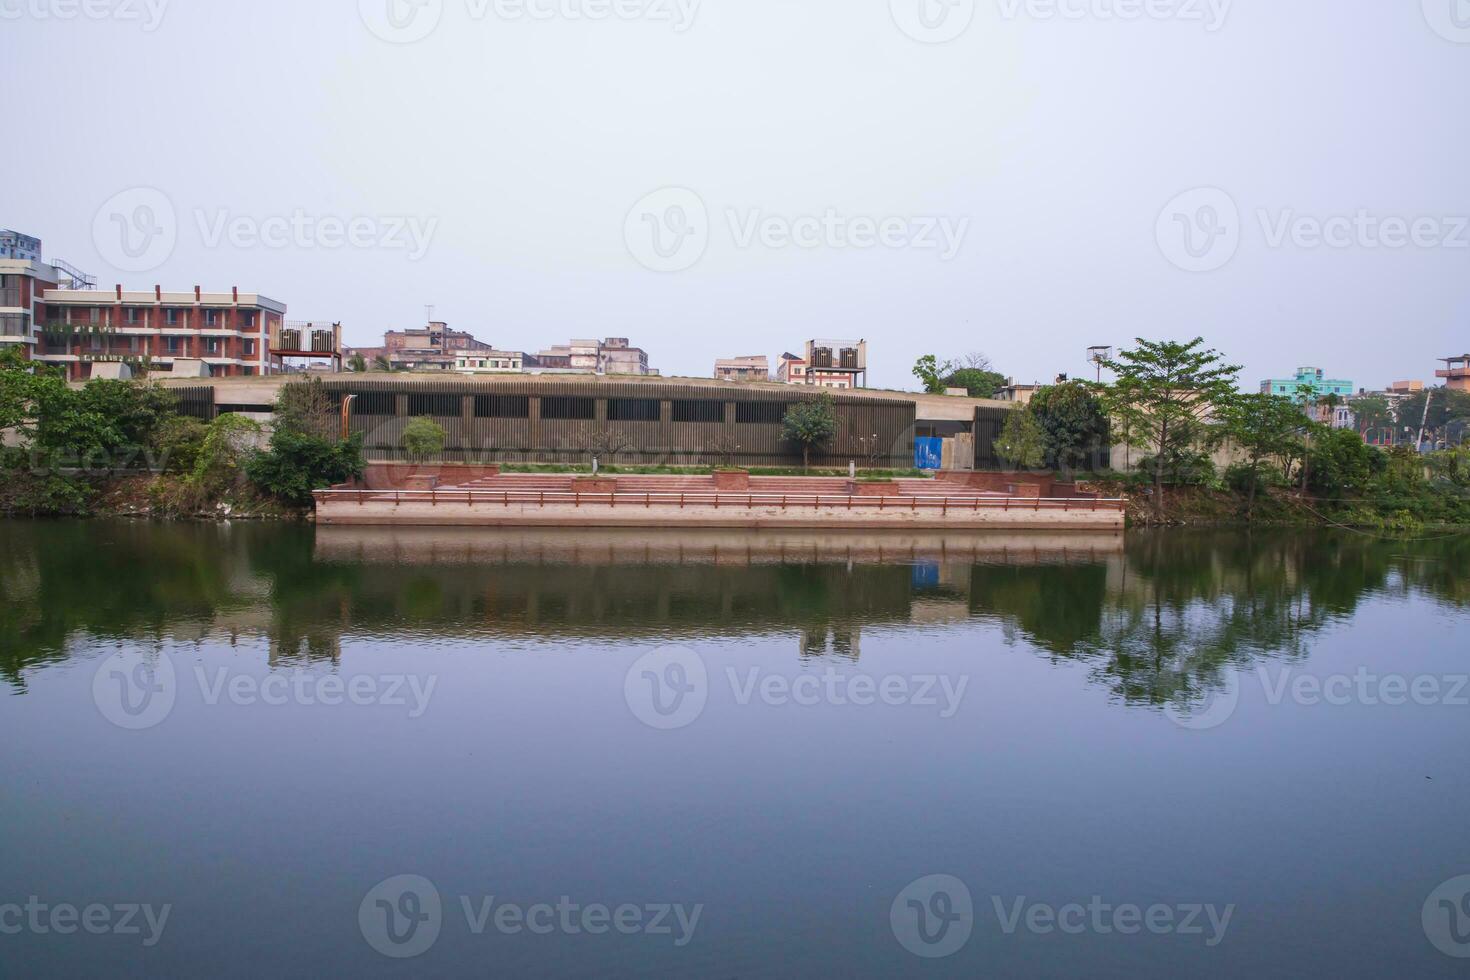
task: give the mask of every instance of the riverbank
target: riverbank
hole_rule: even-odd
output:
[[[1128,527],[1134,528],[1155,527],[1341,527],[1397,533],[1415,533],[1426,529],[1459,528],[1470,530],[1470,497],[1446,491],[1422,490],[1417,493],[1334,499],[1306,496],[1279,487],[1260,491],[1253,502],[1245,492],[1205,487],[1165,487],[1161,506],[1151,493],[1113,483],[1099,483],[1105,495],[1126,494]]]

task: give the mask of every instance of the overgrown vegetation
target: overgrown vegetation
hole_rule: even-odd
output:
[[[337,405],[318,380],[282,386],[271,441],[263,449],[261,425],[240,415],[226,414],[207,422],[180,414],[175,396],[164,387],[141,380],[95,380],[73,388],[57,370],[21,358],[16,350],[0,351],[0,513],[35,516],[86,515],[102,503],[109,508],[166,515],[274,514],[284,507],[309,507],[312,490],[362,474],[361,442],[335,436]]]

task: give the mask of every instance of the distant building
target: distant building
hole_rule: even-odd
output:
[[[741,381],[770,381],[769,359],[764,355],[756,355],[716,360],[714,376],[718,380]]]
[[[481,374],[526,373],[526,355],[521,352],[505,352],[491,349],[458,354],[456,357],[455,370],[461,373]]]
[[[0,344],[19,345],[29,359],[63,367],[71,380],[89,379],[97,366],[99,375],[121,376],[120,364],[158,374],[175,370],[220,377],[257,376],[295,370],[292,360],[340,365],[340,323],[293,323],[285,320],[286,304],[233,287],[229,292],[205,292],[198,285],[187,291],[125,291],[120,283],[110,290],[97,290],[95,279],[61,260],[44,261],[40,239],[6,230],[0,232]]]
[[[658,371],[650,369],[648,355],[643,349],[631,346],[628,338],[608,338],[604,340],[573,339],[569,344],[553,346],[528,358],[527,366],[557,371],[597,374],[656,376]]]
[[[1011,402],[1024,405],[1029,403],[1043,386],[1036,384],[1017,384],[1013,378],[1008,378],[1005,385],[994,394],[995,400]]]
[[[490,351],[492,346],[477,339],[469,333],[451,329],[443,321],[434,321],[421,328],[385,332],[383,347],[349,348],[344,352],[347,357],[362,356],[370,368],[379,358],[386,360],[391,368],[397,370],[453,370],[459,353]]]
[[[1260,390],[1264,394],[1283,396],[1299,401],[1315,401],[1334,395],[1345,400],[1355,392],[1352,381],[1327,379],[1323,370],[1315,367],[1303,367],[1298,369],[1295,377],[1288,379],[1273,379],[1261,382]]]
[[[1465,392],[1470,392],[1470,353],[1456,357],[1441,358],[1441,361],[1446,365],[1445,369],[1436,371],[1436,377],[1444,379],[1446,387],[1451,390]]]
[[[867,380],[866,343],[862,341],[809,341],[806,346],[806,357],[788,353],[783,354],[777,369],[777,380],[782,383],[842,390],[849,390],[864,386]]]

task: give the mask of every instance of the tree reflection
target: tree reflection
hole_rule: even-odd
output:
[[[381,554],[363,546],[324,550],[311,527],[2,522],[0,531],[0,674],[20,693],[28,670],[107,640],[177,641],[267,639],[272,665],[340,661],[344,636],[587,639],[675,641],[755,635],[790,635],[797,657],[858,661],[865,626],[903,624],[942,628],[994,623],[1047,658],[1085,663],[1096,681],[1125,705],[1184,705],[1206,696],[1234,669],[1260,659],[1297,660],[1307,655],[1313,635],[1348,617],[1373,596],[1425,596],[1456,607],[1470,601],[1466,572],[1470,541],[1462,537],[1420,542],[1391,541],[1344,533],[1148,532],[1083,547],[1069,541],[967,552],[946,538],[906,550],[881,541],[839,555],[812,544],[764,535],[698,548],[687,534],[598,547],[522,537],[490,556],[446,553],[441,540],[395,535]]]

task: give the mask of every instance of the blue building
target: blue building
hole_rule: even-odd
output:
[[[1284,396],[1300,401],[1316,401],[1331,395],[1336,395],[1343,400],[1355,393],[1353,382],[1346,380],[1326,379],[1324,370],[1313,367],[1303,367],[1298,369],[1294,378],[1288,379],[1274,379],[1261,382],[1261,392],[1265,394]],[[1302,392],[1303,387],[1310,389],[1311,395],[1307,396]]]

